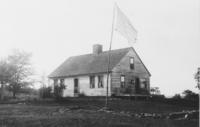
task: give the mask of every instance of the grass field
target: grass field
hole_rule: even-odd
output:
[[[114,113],[99,110],[104,106],[104,99],[67,99],[59,102],[50,101],[46,101],[30,103],[6,104],[0,104],[0,127],[198,127],[198,120],[177,120],[163,119],[141,118],[137,118],[130,116],[124,115],[120,112],[132,113],[130,114],[141,113],[157,113],[166,114],[171,112],[175,112],[185,110],[193,110],[198,108],[193,107],[172,105],[162,103],[154,102],[122,100],[113,100],[109,101],[109,107],[111,111],[116,112]]]

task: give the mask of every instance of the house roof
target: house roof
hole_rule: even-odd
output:
[[[88,74],[101,73],[107,72],[108,57],[109,53],[108,51],[105,51],[99,54],[89,54],[77,56],[74,56],[70,57],[63,63],[54,71],[49,75],[49,78],[62,77],[66,77],[71,76]],[[110,58],[110,70],[112,70],[115,66],[115,65],[119,63],[122,58],[130,51],[131,47],[127,48],[120,49],[112,50],[110,52],[111,57]]]
[[[106,73],[107,71],[108,58],[109,52],[107,51],[105,51],[99,54],[87,54],[83,55],[75,56],[70,57],[65,61],[56,69],[48,76],[50,78],[65,77],[81,75],[90,74],[102,73]],[[109,69],[112,70],[120,61],[130,50],[133,50],[143,65],[149,75],[151,76],[151,74],[143,63],[139,56],[136,52],[134,48],[130,47],[128,48],[127,48],[112,50],[110,52],[110,65]]]

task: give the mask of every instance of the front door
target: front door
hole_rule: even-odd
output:
[[[140,80],[137,76],[135,80],[135,93],[138,94],[140,93]]]
[[[77,78],[75,78],[74,81],[74,96],[78,96],[79,94],[79,83]]]

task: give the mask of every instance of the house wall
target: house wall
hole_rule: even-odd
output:
[[[106,96],[107,77],[107,74],[100,74],[103,75],[103,86],[105,87],[101,88],[98,88],[98,74],[97,74],[93,76],[95,76],[95,88],[90,88],[90,79],[88,75],[82,76],[70,77],[64,78],[64,83],[66,87],[63,92],[63,97],[74,97],[74,79],[77,78],[79,83],[79,90],[80,94],[83,94],[87,96]],[[110,80],[110,74],[109,76],[108,93],[109,97],[111,95]]]
[[[63,92],[63,97],[73,97],[74,95],[74,84],[73,86],[74,82],[74,78],[68,77],[70,78],[65,78],[64,81],[65,88]]]
[[[137,55],[133,50],[130,50],[118,64],[113,68],[111,77],[111,81],[112,83],[111,88],[112,94],[120,95],[123,91],[121,87],[121,78],[120,80],[121,75],[124,75],[125,77],[125,84],[130,86],[132,93],[135,93],[135,86],[131,85],[131,80],[137,77],[140,79],[146,79],[147,81],[147,88],[148,92],[150,88],[149,78],[150,76],[148,72]],[[134,59],[134,66],[135,66],[133,70],[130,69],[130,57],[133,57]]]
[[[95,88],[90,88],[90,84],[89,80],[90,82],[89,76],[85,76],[84,80],[83,77],[79,77],[80,81],[80,93],[83,93],[87,96],[106,96],[106,92],[107,80],[107,75],[105,74],[103,74],[103,88],[98,88],[98,75],[95,75]],[[109,95],[110,95],[110,82],[108,85],[109,86],[108,89],[109,87],[108,91]],[[110,75],[109,77],[109,82],[110,80]]]

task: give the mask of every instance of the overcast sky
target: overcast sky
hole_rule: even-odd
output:
[[[92,45],[97,43],[102,44],[104,50],[108,50],[111,28],[114,0],[7,0],[5,1],[0,1],[0,57],[3,57],[10,53],[13,48],[21,49],[33,53],[33,64],[35,68],[35,74],[40,75],[44,73],[48,74],[52,71],[70,56],[84,54],[92,52]],[[151,86],[158,86],[163,94],[168,95],[172,95],[176,93],[180,93],[186,89],[197,91],[195,87],[194,74],[200,66],[200,4],[199,0],[115,0],[121,9],[131,21],[133,26],[138,30],[138,40],[133,46],[152,75],[151,80]],[[113,49],[123,48],[129,46],[128,41],[115,31],[114,36]]]

